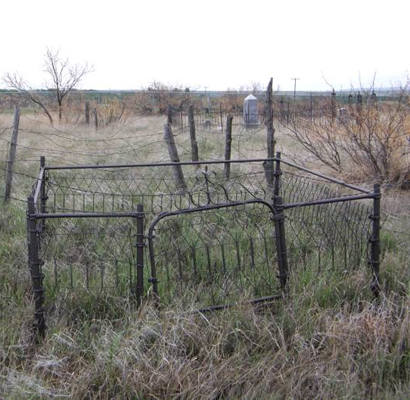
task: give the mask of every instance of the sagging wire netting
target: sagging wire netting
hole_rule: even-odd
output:
[[[176,180],[174,167],[169,165],[157,166],[92,169],[47,170],[47,190],[48,200],[46,206],[47,212],[109,212],[134,210],[138,204],[143,204],[145,213],[157,214],[161,212],[198,207],[207,204],[218,204],[222,202],[243,201],[256,198],[272,201],[272,193],[268,188],[265,169],[262,163],[230,164],[228,177],[224,163],[204,165],[179,165],[183,178],[183,186]],[[294,168],[289,168],[282,171],[280,193],[285,203],[290,203],[326,199],[347,194],[352,194],[352,190],[321,178],[302,174]]]
[[[156,226],[151,255],[156,267],[156,275],[151,277],[158,280],[158,294],[162,302],[178,301],[186,305],[194,304],[202,306],[231,303],[246,298],[258,298],[278,293],[280,289],[277,277],[277,262],[274,227],[269,209],[259,204],[249,204],[236,207],[203,211],[187,214],[174,215],[163,219]]]
[[[319,272],[330,268],[347,271],[356,269],[361,265],[367,265],[369,240],[371,235],[371,221],[372,207],[365,201],[334,203],[292,208],[285,211],[286,240],[288,259],[291,272],[302,268],[313,267]]]
[[[253,165],[247,168],[239,166],[231,167],[229,179],[226,178],[223,164],[209,166],[205,165],[182,165],[184,188],[175,181],[173,166],[155,166],[139,168],[94,169],[80,170],[48,170],[47,190],[48,194],[47,210],[51,212],[77,211],[96,212],[106,212],[132,210],[136,208],[137,204],[143,204],[145,213],[157,214],[161,212],[195,207],[206,204],[243,200],[255,197],[267,198],[265,177],[262,165]]]
[[[173,212],[178,214],[165,217],[155,227],[151,255],[146,245],[144,257],[144,293],[149,296],[154,290],[164,304],[176,301],[201,307],[210,305],[232,303],[244,298],[255,298],[279,294],[277,232],[270,208],[260,203],[230,207],[235,203],[257,200],[272,203],[273,185],[267,184],[267,174],[262,162],[231,163],[228,175],[224,164],[180,165],[183,175],[184,187],[176,180],[174,165],[87,169],[46,169],[46,213],[60,214],[60,218],[46,218],[46,228],[41,235],[41,255],[47,291],[56,295],[61,291],[109,292],[119,296],[133,295],[136,289],[136,227],[135,218],[108,217],[112,213],[136,211],[138,204],[143,205],[145,235],[152,221],[162,213]],[[302,205],[298,203],[330,199],[355,193],[354,188],[343,186],[319,176],[313,176],[286,165],[281,174],[275,177],[279,182],[279,194],[283,197],[287,254],[290,274],[302,269],[312,268],[319,272],[326,269],[351,270],[369,260],[368,251],[371,222],[371,201],[367,199],[324,204]],[[81,212],[106,214],[105,218],[76,218],[72,215]],[[229,207],[209,210],[205,207],[222,204]],[[196,211],[188,214],[184,210]]]

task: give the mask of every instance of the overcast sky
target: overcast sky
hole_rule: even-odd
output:
[[[264,87],[272,75],[276,86],[283,90],[293,90],[293,77],[298,77],[297,90],[314,90],[329,89],[325,79],[337,89],[358,86],[360,78],[364,87],[370,84],[376,73],[376,87],[389,87],[407,81],[410,71],[410,16],[410,0],[346,0],[342,1],[322,0],[299,1],[295,0],[200,0],[98,0],[2,0],[1,5],[0,32],[1,47],[0,76],[8,72],[18,72],[35,87],[44,86],[45,79],[43,58],[47,47],[58,50],[74,62],[88,62],[95,70],[82,82],[82,88],[105,89],[136,89],[147,86],[154,81],[196,89],[222,90],[247,86],[259,81]]]

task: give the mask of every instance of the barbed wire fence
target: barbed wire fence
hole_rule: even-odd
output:
[[[229,159],[213,161],[130,163],[130,156],[138,162],[140,155],[164,143],[163,132],[125,136],[120,128],[105,138],[76,136],[72,131],[57,128],[39,129],[22,125],[20,131],[39,140],[16,146],[25,152],[17,157],[17,166],[14,170],[17,189],[10,198],[27,203],[28,255],[34,294],[36,329],[43,336],[45,332],[47,315],[62,292],[111,294],[136,299],[137,305],[152,298],[158,304],[180,302],[186,307],[205,311],[226,307],[245,298],[256,302],[267,301],[286,296],[290,274],[314,266],[318,272],[331,268],[350,272],[367,263],[371,266],[369,279],[373,291],[377,294],[379,289],[380,227],[380,197],[379,186],[372,191],[356,187],[296,165],[280,157],[251,159]],[[186,121],[181,113],[180,123],[172,122],[172,133],[178,140],[178,148],[185,156],[192,153]],[[209,126],[199,119],[197,126],[203,131],[225,132],[220,111]],[[249,131],[242,125],[238,116],[231,121],[236,130],[232,137],[238,140],[237,154],[241,154],[239,144]],[[47,155],[41,162],[40,175],[32,174],[37,153]],[[0,141],[10,145],[2,130]],[[183,178],[183,186],[176,178],[176,170]],[[260,127],[251,131],[253,137],[262,131]],[[116,165],[107,165],[106,160],[115,159]],[[31,192],[29,199],[24,199],[23,194]]]
[[[166,160],[167,156],[163,152],[163,132],[162,127],[155,132],[146,133],[121,124],[110,126],[109,133],[105,132],[101,136],[95,133],[93,129],[80,124],[78,130],[45,124],[41,119],[23,113],[18,130],[20,139],[14,143],[9,133],[13,130],[13,125],[0,128],[0,169],[4,178],[1,183],[6,184],[6,177],[10,161],[10,146],[15,146],[16,150],[12,170],[13,186],[8,197],[16,201],[25,201],[29,180],[34,178],[32,171],[36,166],[40,157],[44,155],[49,161],[57,164],[78,165],[88,163],[103,164],[108,160],[126,164],[135,161],[143,161],[149,153],[155,155],[157,160]],[[223,143],[224,139],[223,135],[214,135],[221,131],[213,126],[209,129],[198,124],[196,128],[201,147],[205,148],[214,146],[211,142],[215,139]],[[179,140],[177,144],[183,156],[190,154],[191,143],[186,127],[173,123],[173,136]],[[239,150],[239,144],[251,150],[250,142],[246,145],[242,143],[246,133],[246,129],[238,124],[237,130],[231,135],[238,144],[232,151]],[[263,131],[262,126],[260,129],[252,131],[253,136]],[[146,117],[138,117],[132,124],[144,119]]]

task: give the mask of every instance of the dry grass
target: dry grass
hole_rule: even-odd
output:
[[[386,297],[374,304],[363,298],[358,302],[347,302],[339,293],[336,304],[323,301],[320,287],[312,281],[307,285],[311,292],[292,291],[287,302],[259,310],[246,306],[210,315],[189,314],[177,307],[159,312],[147,305],[137,312],[130,312],[120,319],[102,320],[93,319],[74,322],[59,321],[42,344],[33,349],[23,340],[29,327],[23,326],[19,341],[2,356],[1,383],[4,396],[10,399],[30,398],[37,399],[64,397],[78,399],[111,399],[115,398],[158,399],[180,398],[191,399],[352,399],[371,398],[375,399],[400,398],[409,394],[409,327],[408,300],[398,305]],[[365,284],[359,275],[345,282],[345,288],[360,296],[361,286]]]
[[[383,202],[388,218],[384,221],[382,274],[383,294],[376,302],[368,289],[368,275],[359,271],[348,274],[323,270],[319,277],[308,268],[293,276],[288,299],[261,310],[240,304],[236,309],[207,315],[190,314],[177,306],[157,312],[149,303],[138,311],[122,299],[110,297],[98,299],[99,304],[88,305],[89,310],[74,310],[70,313],[63,312],[75,301],[69,293],[50,311],[49,330],[45,341],[35,346],[31,341],[32,306],[25,251],[25,210],[17,202],[0,209],[1,242],[0,247],[0,398],[9,399],[177,399],[404,399],[410,396],[409,258],[406,231],[410,227],[407,196],[400,192],[385,192]],[[17,168],[27,172],[38,171],[38,156],[45,154],[49,164],[111,163],[167,160],[168,156],[162,138],[163,117],[133,117],[97,131],[81,124],[50,127],[42,116],[22,116]],[[244,131],[235,128],[232,157],[257,157],[265,155],[265,131]],[[223,151],[223,134],[202,129],[198,133],[201,158],[221,158]],[[292,146],[292,139],[280,130],[277,148],[309,161],[309,157]],[[175,131],[182,158],[189,158],[188,132]],[[1,129],[10,126],[11,116],[2,114],[0,121],[0,138],[5,138],[10,131]],[[6,146],[4,140],[0,144],[0,158],[4,159]],[[16,187],[16,193],[24,198],[27,188]],[[99,305],[106,310],[105,316],[95,313]]]

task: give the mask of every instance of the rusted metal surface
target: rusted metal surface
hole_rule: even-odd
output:
[[[42,160],[38,177],[34,184],[27,211],[29,263],[34,293],[36,327],[41,336],[45,331],[44,291],[41,260],[45,260],[44,271],[49,284],[57,290],[65,283],[69,290],[106,291],[133,296],[139,305],[148,293],[157,304],[175,301],[187,304],[192,301],[204,312],[227,308],[246,297],[252,303],[279,298],[288,292],[289,274],[310,263],[316,264],[319,272],[323,265],[334,268],[358,268],[370,248],[369,263],[372,269],[372,290],[378,295],[380,288],[380,189],[376,186],[372,192],[284,161],[278,152],[273,159],[221,160],[151,163],[126,165],[70,166],[49,166]],[[186,190],[182,193],[177,190],[172,170],[175,166],[185,168]],[[273,182],[266,180],[266,165],[274,165]],[[230,167],[229,180],[223,170],[228,162]],[[147,239],[148,252],[144,251]]]

